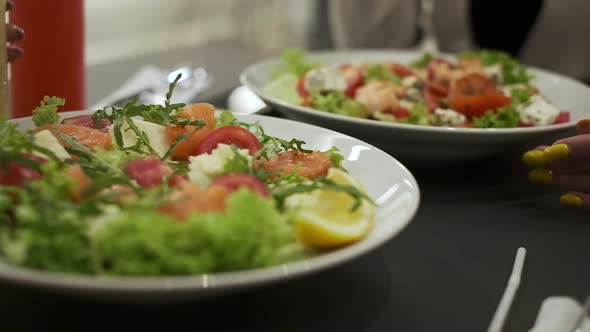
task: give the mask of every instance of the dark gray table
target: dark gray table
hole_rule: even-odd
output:
[[[51,329],[88,326],[108,329],[120,326],[113,319],[131,322],[138,328],[165,324],[167,331],[186,323],[194,330],[227,331],[483,331],[487,328],[507,282],[516,249],[524,245],[528,250],[522,284],[510,315],[506,331],[526,331],[532,326],[542,300],[551,295],[566,295],[581,299],[590,291],[590,217],[589,213],[560,207],[558,203],[559,192],[546,187],[530,184],[526,179],[526,170],[520,163],[518,155],[514,154],[477,163],[444,169],[427,169],[411,168],[420,184],[423,200],[416,218],[401,234],[379,249],[363,257],[328,271],[299,279],[211,300],[164,305],[124,305],[71,298],[37,289],[25,289],[0,283],[0,309],[1,331],[19,331],[35,325]],[[233,55],[222,58],[232,64],[214,71],[217,78],[224,77],[228,85],[218,87],[218,91],[228,91],[237,81],[237,75],[246,62],[238,50]],[[101,70],[91,69],[91,79],[95,79],[105,71],[125,70],[129,73],[143,61],[178,61],[161,54],[155,57],[102,66]],[[91,89],[107,82],[110,75],[104,74],[105,81],[90,82]],[[190,50],[184,53],[172,52],[180,58],[190,56]],[[223,94],[209,97],[223,101]],[[75,323],[74,318],[86,323]]]

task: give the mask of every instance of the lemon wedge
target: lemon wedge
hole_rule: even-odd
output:
[[[356,210],[351,210],[355,203],[355,199],[346,193],[327,189],[319,189],[308,193],[294,195],[287,200],[287,207],[296,209],[294,221],[296,236],[301,242],[307,245],[320,248],[327,248],[345,245],[355,242],[363,238],[369,232],[374,222],[375,206],[364,199]],[[360,183],[345,172],[335,168],[331,168],[328,173],[327,178],[339,184],[345,184],[354,186],[362,190]]]

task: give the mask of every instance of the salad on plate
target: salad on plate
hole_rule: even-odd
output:
[[[373,227],[376,208],[361,184],[342,167],[343,157],[335,146],[327,151],[310,150],[302,140],[280,138],[268,135],[258,123],[241,123],[229,112],[216,112],[212,105],[204,103],[188,105],[170,103],[174,82],[163,105],[139,105],[134,100],[121,107],[108,107],[90,114],[62,119],[58,110],[64,100],[47,96],[33,113],[34,130],[22,130],[13,122],[0,119],[0,261],[39,270],[95,275],[132,276],[183,275],[244,270],[281,264],[345,246],[361,240]]]
[[[273,79],[264,89],[267,94],[287,102],[325,112],[380,121],[418,125],[470,128],[505,128],[543,126],[570,122],[570,114],[550,102],[531,82],[533,76],[526,66],[503,52],[487,50],[461,53],[451,58],[426,53],[408,64],[392,61],[322,64],[308,60],[302,50],[290,49],[283,53],[281,66],[277,68]]]

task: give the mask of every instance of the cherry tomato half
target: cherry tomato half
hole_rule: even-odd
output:
[[[309,97],[309,91],[306,89],[305,84],[305,75],[303,75],[303,76],[299,78],[297,85],[297,91],[300,97],[305,99]]]
[[[21,163],[14,161],[12,161],[3,166],[0,166],[0,185],[7,186],[14,186],[18,187],[22,186],[25,182],[42,178],[43,176],[41,173]],[[23,157],[34,161],[42,163],[47,160],[35,155],[30,154]]]
[[[103,119],[98,127],[92,118],[92,115],[83,115],[69,118],[62,119],[62,124],[68,124],[97,129],[98,129],[104,132],[108,132],[108,126],[113,123],[107,119]]]
[[[212,184],[215,185],[220,185],[224,187],[231,192],[238,190],[240,188],[245,187],[255,192],[264,197],[269,197],[270,193],[267,187],[261,180],[254,176],[249,174],[243,173],[231,173],[219,177],[214,180]]]
[[[558,116],[554,121],[553,124],[557,124],[566,123],[570,121],[570,112],[564,111],[565,112],[560,112]]]
[[[481,116],[487,111],[496,109],[510,104],[511,98],[498,94],[492,94],[488,95],[464,96],[451,100],[451,107],[458,112],[468,116]]]
[[[150,188],[161,185],[164,178],[173,172],[170,166],[166,165],[162,160],[154,156],[148,156],[133,160],[127,163],[124,169],[125,172],[130,178],[135,180],[141,187]]]
[[[251,155],[261,149],[261,145],[256,136],[246,129],[238,126],[225,126],[214,130],[205,137],[198,145],[193,155],[199,155],[205,153],[209,153],[216,148],[218,144],[224,144],[233,145],[241,149],[248,149]]]
[[[406,77],[414,74],[413,70],[408,67],[405,66],[397,63],[393,63],[391,66],[391,70],[396,74],[399,76],[404,77]]]
[[[340,70],[345,79],[347,83],[347,87],[344,93],[349,97],[354,98],[356,94],[356,90],[363,85],[363,74],[360,68],[350,65],[341,65]]]

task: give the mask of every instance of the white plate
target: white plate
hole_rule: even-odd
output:
[[[196,298],[217,295],[241,288],[251,287],[287,279],[326,269],[365,254],[383,244],[401,231],[411,220],[417,211],[420,195],[417,183],[412,175],[402,164],[386,153],[364,142],[336,132],[313,126],[287,120],[255,115],[235,115],[240,120],[246,122],[259,122],[268,134],[286,138],[296,137],[307,142],[306,146],[315,149],[324,150],[334,146],[338,147],[345,157],[344,165],[354,177],[360,180],[367,189],[369,194],[378,204],[376,223],[367,237],[355,244],[303,260],[274,267],[235,272],[177,277],[134,277],[114,278],[79,276],[57,273],[48,273],[10,265],[0,262],[0,280],[19,283],[35,287],[47,288],[80,295],[99,296],[105,298],[128,300],[173,300],[187,298]],[[33,128],[30,118],[13,120],[24,129]],[[71,112],[71,116],[90,113],[88,112]]]
[[[541,137],[558,135],[574,127],[576,122],[585,117],[590,117],[590,88],[575,80],[543,70],[532,68],[535,78],[533,82],[545,96],[561,109],[571,111],[572,122],[564,124],[539,127],[491,129],[471,128],[453,128],[402,124],[355,118],[316,110],[286,102],[270,96],[264,93],[264,88],[272,79],[272,72],[280,62],[279,58],[275,57],[250,66],[240,75],[241,82],[262,98],[268,104],[291,118],[342,132],[360,138],[393,154],[400,160],[415,163],[447,162],[451,161],[458,162],[492,156],[518,144],[523,145],[530,141]],[[308,54],[309,59],[325,64],[350,63],[360,63],[370,61],[398,61],[404,64],[419,56],[417,52],[405,51],[359,50],[357,51],[321,52]]]

